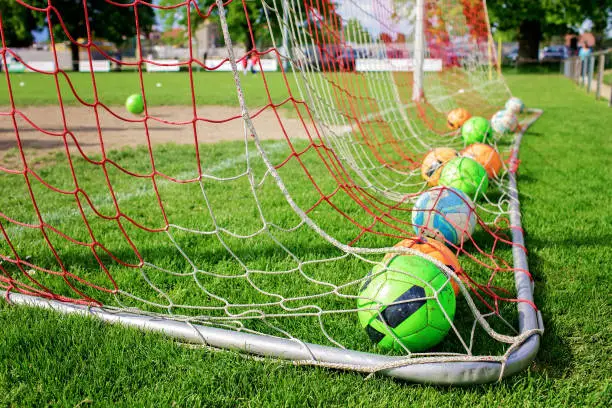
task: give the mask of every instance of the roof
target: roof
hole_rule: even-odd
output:
[[[163,38],[178,38],[182,37],[185,33],[186,30],[183,28],[174,28],[170,30],[163,32],[162,35]]]

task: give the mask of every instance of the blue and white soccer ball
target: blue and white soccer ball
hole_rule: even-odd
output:
[[[516,97],[512,97],[506,102],[505,106],[506,110],[507,110],[514,113],[514,114],[518,114],[523,112],[525,108],[524,104],[521,99],[520,99]]]
[[[418,198],[414,206],[412,214],[412,224],[417,235],[429,237],[450,244],[458,245],[470,237],[474,231],[477,219],[474,204],[466,194],[455,188],[439,186],[423,192]]]
[[[511,133],[515,131],[518,126],[518,120],[515,114],[508,110],[500,110],[493,115],[491,119],[491,125],[493,129],[496,133],[502,134]]]

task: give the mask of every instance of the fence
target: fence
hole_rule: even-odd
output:
[[[612,106],[612,70],[607,70],[610,81],[606,84],[606,68],[612,67],[612,48],[600,51],[593,53],[588,57],[583,60],[579,57],[572,57],[565,60],[561,67],[564,75],[586,89],[587,93],[594,92],[596,99],[605,98],[609,100],[609,106]]]

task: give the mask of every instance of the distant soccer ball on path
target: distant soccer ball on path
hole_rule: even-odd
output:
[[[506,102],[505,106],[506,110],[507,110],[516,114],[522,113],[524,111],[525,107],[525,106],[522,100],[516,97],[512,97]]]
[[[128,111],[133,114],[139,114],[143,113],[144,109],[144,104],[142,96],[139,94],[133,94],[128,97],[126,101],[125,106]]]
[[[508,110],[500,110],[493,115],[491,119],[491,125],[493,129],[496,133],[503,134],[511,133],[515,131],[518,126],[518,120],[515,114]]]
[[[455,130],[460,128],[471,116],[471,115],[466,109],[462,108],[455,108],[448,113],[447,118],[447,124],[449,128]]]
[[[458,277],[463,277],[463,271],[457,258],[453,252],[445,245],[441,242],[433,239],[422,237],[411,238],[405,239],[397,243],[394,247],[400,247],[409,248],[422,253],[428,255],[444,264],[449,268],[456,273]],[[450,283],[453,288],[455,295],[459,295],[459,286],[454,279],[450,279]],[[389,253],[385,255],[383,263],[394,256],[399,254]]]
[[[467,147],[461,151],[461,155],[475,160],[484,167],[489,178],[495,178],[501,171],[503,164],[500,156],[496,149],[488,144],[476,143]]]
[[[441,186],[453,187],[460,190],[472,199],[476,200],[485,195],[488,187],[488,177],[485,168],[479,163],[473,159],[466,157],[461,157],[452,160],[446,163],[440,175],[439,184]]]
[[[418,198],[412,210],[412,222],[416,235],[432,238],[450,245],[459,245],[470,237],[475,229],[476,221],[475,207],[471,199],[458,189],[438,186],[422,193]]]
[[[452,287],[448,284],[446,275],[433,263],[419,256],[397,255],[387,260],[386,267],[378,264],[373,270],[361,289],[357,303],[359,320],[372,341],[382,349],[403,351],[405,347],[412,352],[424,351],[438,344],[448,333],[455,314],[456,302]]]
[[[459,156],[459,154],[455,149],[444,147],[440,147],[429,151],[423,159],[421,167],[421,174],[424,180],[426,180],[430,186],[436,186],[443,166],[445,163],[454,158]]]
[[[482,117],[472,117],[465,122],[461,128],[461,136],[466,146],[473,143],[489,143],[493,141],[493,134],[490,122],[486,119]]]

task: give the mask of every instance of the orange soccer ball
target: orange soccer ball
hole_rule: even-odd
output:
[[[449,128],[455,130],[460,128],[467,120],[471,118],[471,114],[467,110],[463,108],[455,108],[448,113],[447,118],[447,123]]]
[[[453,148],[439,147],[441,148],[436,148],[428,152],[422,160],[421,169],[421,176],[427,181],[430,186],[436,186],[438,182],[443,165],[450,160],[459,156],[458,152]]]
[[[463,275],[463,271],[455,254],[442,242],[423,237],[405,239],[393,246],[410,248],[428,255],[444,264],[456,273],[461,278]],[[455,295],[459,295],[459,287],[454,279],[450,279],[450,282],[454,291]],[[384,262],[396,255],[395,253],[389,253],[385,255]]]
[[[475,143],[470,145],[461,151],[461,156],[472,158],[484,167],[490,179],[496,177],[500,172],[503,166],[501,158],[495,148],[487,144],[479,143]]]

